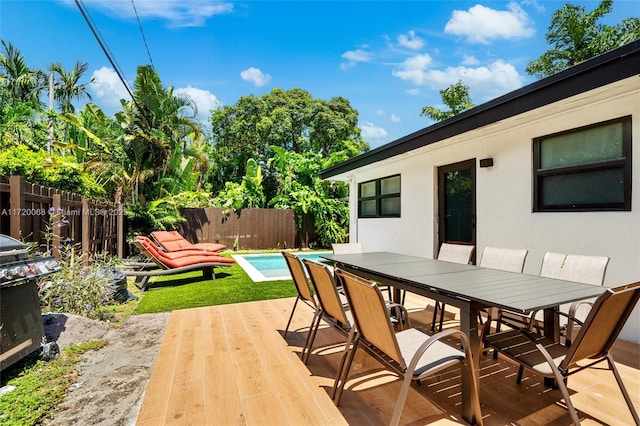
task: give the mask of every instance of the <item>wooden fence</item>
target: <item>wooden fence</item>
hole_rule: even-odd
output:
[[[313,220],[303,220],[303,227],[298,228],[293,210],[259,209],[245,209],[235,212],[229,212],[221,208],[186,208],[181,210],[182,215],[187,219],[182,225],[182,230],[184,237],[193,242],[218,242],[226,245],[231,249],[277,249],[307,247],[313,235]]]
[[[20,176],[11,176],[10,178],[0,177],[0,232],[22,241],[35,243],[42,247],[51,247],[54,255],[59,256],[58,247],[62,242],[80,246],[85,253],[105,252],[122,257],[124,253],[124,218],[121,206],[106,202],[100,202],[67,192],[28,183]]]

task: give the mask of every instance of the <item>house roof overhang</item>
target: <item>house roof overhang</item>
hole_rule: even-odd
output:
[[[640,39],[546,78],[540,80],[447,119],[321,171],[320,178],[327,179],[343,175],[353,170],[409,152],[482,127],[562,100],[618,81],[630,77],[640,75]]]

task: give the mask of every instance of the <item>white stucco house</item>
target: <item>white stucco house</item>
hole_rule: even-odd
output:
[[[636,41],[510,93],[322,171],[321,178],[348,182],[350,186],[350,240],[360,242],[367,251],[387,251],[434,258],[442,242],[459,241],[475,244],[478,258],[486,246],[528,249],[524,273],[538,274],[545,251],[610,257],[604,285],[613,286],[640,281],[640,41]],[[640,343],[640,308],[636,307],[619,338]]]

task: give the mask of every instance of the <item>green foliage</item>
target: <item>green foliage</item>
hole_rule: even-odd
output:
[[[47,362],[42,360],[32,361],[19,370],[13,369],[4,372],[0,386],[15,386],[15,390],[0,397],[0,424],[10,426],[17,426],[41,424],[44,420],[52,415],[56,406],[62,402],[69,387],[77,378],[75,367],[81,360],[84,353],[91,350],[98,350],[108,343],[102,339],[77,345],[71,345],[63,349],[60,357]]]
[[[113,302],[110,298],[107,285],[110,275],[98,272],[103,269],[115,264],[115,260],[102,253],[95,253],[90,255],[82,252],[80,248],[75,246],[67,239],[60,244],[57,248],[60,254],[58,261],[61,270],[55,274],[40,279],[38,283],[40,303],[44,311],[71,313],[99,319],[103,319],[105,306]],[[45,255],[51,255],[53,248],[53,228],[67,226],[68,221],[63,214],[51,211],[49,225],[45,232],[46,245],[43,249]]]
[[[471,101],[469,90],[469,86],[465,85],[462,81],[458,81],[458,82],[444,89],[439,91],[443,103],[451,109],[447,111],[443,111],[435,107],[429,106],[425,106],[422,110],[420,116],[426,116],[438,122],[453,117],[461,112],[474,107],[475,106]]]
[[[44,151],[35,152],[23,145],[17,145],[0,152],[0,175],[6,176],[17,175],[24,176],[28,182],[56,188],[87,196],[93,198],[102,198],[104,192],[101,186],[89,174],[84,174],[79,166],[72,157],[61,157],[57,155],[48,156]]]
[[[323,160],[319,154],[299,154],[287,151],[279,147],[272,147],[275,155],[270,162],[278,174],[278,194],[269,202],[274,208],[293,209],[298,219],[300,226],[303,215],[309,214],[313,215],[320,245],[327,248],[332,243],[346,241],[349,214],[349,210],[346,201],[342,201],[347,194],[347,187],[341,182],[327,182],[320,180],[319,171],[344,159],[344,153],[336,153],[327,160]]]
[[[549,76],[596,56],[640,38],[640,19],[635,17],[629,18],[614,26],[598,24],[599,20],[611,12],[613,5],[613,0],[602,0],[592,12],[586,12],[586,7],[566,4],[560,9],[554,12],[545,38],[552,49],[545,52],[537,59],[529,63],[526,69],[527,73],[541,78]]]
[[[270,93],[259,97],[251,96],[243,97],[234,105],[224,107],[213,112],[211,119],[211,157],[213,165],[209,176],[215,193],[224,188],[226,182],[240,183],[245,173],[245,166],[251,157],[263,168],[264,178],[264,191],[267,202],[274,196],[277,186],[275,172],[266,166],[273,154],[272,145],[297,153],[315,153],[326,159],[333,153],[348,151],[356,155],[369,149],[368,144],[363,140],[357,125],[358,114],[343,97],[335,97],[328,101],[315,99],[307,92],[301,89],[282,90],[275,89]]]
[[[263,192],[262,181],[262,168],[252,159],[248,159],[246,167],[246,173],[241,183],[230,182],[226,182],[225,189],[219,193],[215,200],[214,206],[228,209],[239,210],[243,208],[262,208],[265,204],[265,196]]]

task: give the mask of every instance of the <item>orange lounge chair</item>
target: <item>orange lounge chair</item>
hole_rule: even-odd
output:
[[[203,254],[202,252],[186,251],[189,253],[165,253],[159,250],[155,244],[147,237],[138,237],[132,242],[140,251],[144,255],[154,263],[160,269],[146,270],[127,270],[123,271],[127,276],[136,276],[136,286],[143,290],[147,290],[149,278],[154,276],[169,275],[195,270],[202,270],[204,279],[215,279],[214,267],[219,267],[230,266],[235,263],[234,259],[221,256],[214,253]]]
[[[151,233],[152,238],[167,252],[172,252],[184,250],[201,250],[209,252],[218,252],[227,248],[226,245],[217,243],[192,243],[187,240],[177,231],[155,231]]]

